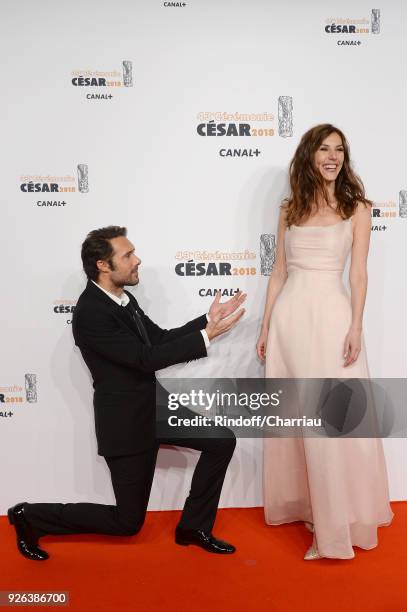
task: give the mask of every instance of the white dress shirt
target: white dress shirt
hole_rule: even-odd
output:
[[[99,285],[99,284],[92,280],[92,282],[115,302],[120,306],[124,307],[128,305],[130,301],[130,299],[127,294],[123,291],[121,295],[117,296],[106,290]],[[202,329],[204,330],[200,330],[204,340],[206,348],[209,349],[210,343],[206,330]],[[207,313],[206,316],[207,320],[209,321],[209,317]]]

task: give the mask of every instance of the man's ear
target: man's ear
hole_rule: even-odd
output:
[[[99,272],[108,272],[111,270],[110,266],[108,262],[104,260],[98,260],[96,263],[97,268]]]

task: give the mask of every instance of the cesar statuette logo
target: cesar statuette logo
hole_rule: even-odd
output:
[[[81,193],[88,193],[89,191],[88,176],[88,165],[86,164],[78,164],[77,168],[78,176],[78,191]]]
[[[399,216],[402,218],[407,218],[407,190],[400,190],[399,193]]]
[[[280,137],[293,137],[293,101],[291,96],[279,96],[278,101],[278,129]]]
[[[270,276],[272,271],[273,266],[275,261],[275,235],[271,234],[261,234],[260,239],[260,267],[261,275]]]
[[[25,374],[25,383],[26,397],[26,401],[30,403],[37,403],[37,378],[36,374],[29,374]]]
[[[371,30],[372,34],[379,34],[380,32],[380,9],[372,9],[371,18]]]

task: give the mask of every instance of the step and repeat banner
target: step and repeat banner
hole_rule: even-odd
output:
[[[207,311],[218,289],[225,300],[240,289],[247,292],[246,313],[238,327],[212,343],[208,358],[160,371],[158,377],[262,377],[264,368],[254,353],[274,257],[278,205],[288,193],[287,167],[303,133],[317,123],[332,122],[347,134],[355,169],[364,181],[368,197],[374,201],[367,300],[363,325],[372,377],[407,377],[406,323],[407,295],[404,271],[407,254],[407,171],[405,159],[407,91],[402,59],[407,52],[407,5],[400,0],[387,1],[382,7],[363,1],[284,2],[280,0],[190,0],[183,2],[127,0],[15,1],[1,2],[2,92],[2,173],[1,196],[2,276],[0,402],[1,513],[18,501],[89,501],[112,504],[114,498],[106,465],[96,452],[90,375],[72,338],[71,323],[76,301],[85,285],[79,246],[90,230],[110,224],[125,226],[141,260],[139,285],[132,289],[143,309],[162,327],[175,327]],[[221,506],[262,506],[262,449],[260,440],[240,439],[223,490]],[[165,447],[161,449],[149,509],[181,508],[187,493],[197,452]],[[392,500],[407,499],[407,452],[405,439],[384,440]]]

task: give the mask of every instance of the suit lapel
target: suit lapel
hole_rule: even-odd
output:
[[[136,325],[133,322],[131,317],[127,310],[123,307],[116,304],[112,301],[114,307],[114,314],[123,327],[124,326],[139,338],[143,341],[143,340]]]
[[[101,302],[109,309],[118,321],[119,323],[143,342],[144,341],[137,327],[133,322],[131,317],[125,308],[119,305],[91,281],[89,280],[85,291],[90,293],[92,297]]]

